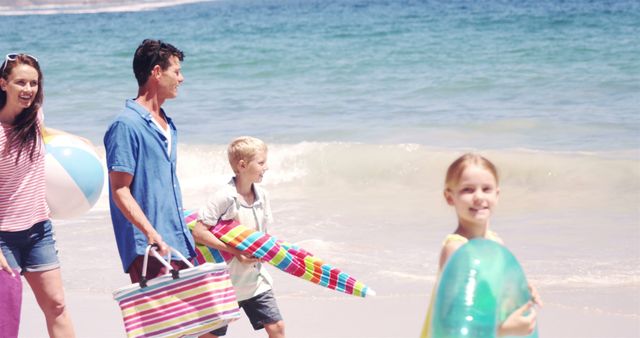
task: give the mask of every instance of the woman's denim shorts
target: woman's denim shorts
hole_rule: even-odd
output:
[[[51,221],[47,220],[38,223],[26,230],[14,232],[0,231],[0,247],[8,263],[11,267],[21,269],[22,273],[27,272],[38,272],[51,270],[59,267],[60,265],[57,255],[56,245]]]

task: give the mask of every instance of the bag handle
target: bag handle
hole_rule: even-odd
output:
[[[147,277],[146,279],[147,271],[149,254],[151,253],[162,264],[170,271],[166,274],[171,274],[173,279],[179,279],[179,270],[174,269],[170,264],[172,253],[174,254],[191,269],[195,266],[189,261],[177,250],[175,248],[169,247],[169,252],[166,259],[161,256],[157,251],[158,245],[154,243],[147,246],[144,257],[143,264],[141,279],[139,283],[140,287],[143,288],[147,286]]]

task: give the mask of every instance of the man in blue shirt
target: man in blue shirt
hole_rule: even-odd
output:
[[[175,98],[179,85],[184,81],[180,64],[184,57],[184,53],[172,45],[158,40],[147,39],[142,42],[135,52],[133,63],[133,70],[139,86],[137,98],[126,101],[125,109],[115,119],[109,127],[104,137],[110,188],[110,211],[117,244],[124,271],[129,274],[133,283],[139,281],[142,271],[143,255],[148,244],[158,244],[160,254],[166,256],[169,252],[169,246],[176,249],[189,258],[195,257],[193,238],[184,222],[181,191],[176,173],[177,145],[177,129],[161,107],[165,100]],[[146,277],[150,279],[167,272],[156,259],[150,259]],[[172,260],[172,265],[179,269],[186,265],[178,260]]]

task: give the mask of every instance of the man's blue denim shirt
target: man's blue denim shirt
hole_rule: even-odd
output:
[[[146,216],[167,244],[181,252],[187,258],[195,257],[194,241],[184,221],[182,200],[180,187],[176,173],[177,145],[177,130],[171,119],[167,115],[167,119],[171,132],[171,155],[167,154],[167,139],[153,122],[150,112],[130,98],[126,103],[124,111],[115,118],[104,136],[104,141],[108,171],[123,172],[133,175],[130,191]],[[114,202],[111,189],[109,189],[111,217],[117,245],[125,273],[135,258],[140,255],[144,255],[147,244],[146,236],[128,221]]]

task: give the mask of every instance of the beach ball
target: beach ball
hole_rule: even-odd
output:
[[[79,216],[87,212],[97,201],[103,189],[105,178],[105,170],[92,145],[71,134],[45,136],[44,141],[46,150],[45,163],[46,198],[50,209],[52,218],[62,219]]]

